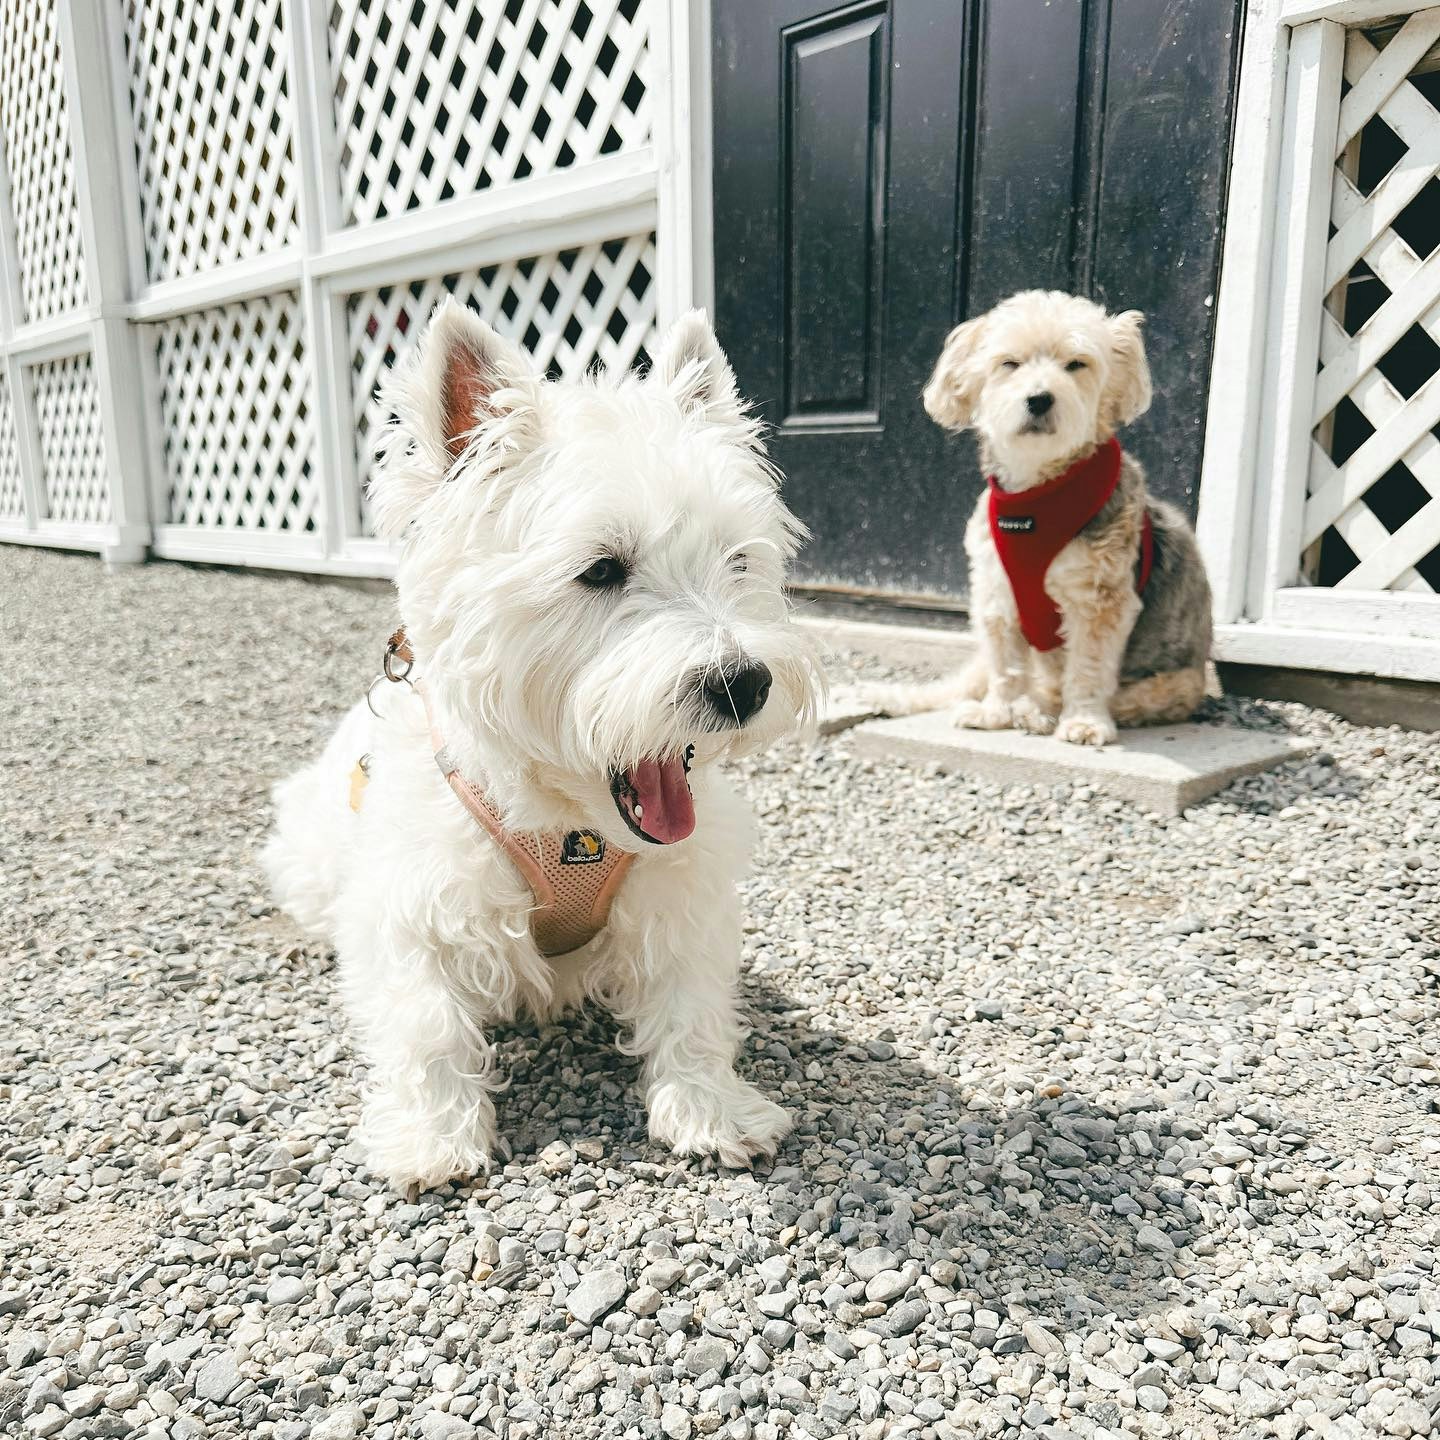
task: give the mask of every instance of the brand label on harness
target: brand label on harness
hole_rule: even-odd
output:
[[[572,831],[565,837],[560,857],[561,863],[567,865],[586,865],[602,862],[605,856],[605,843],[600,835],[588,830]]]
[[[999,529],[1006,532],[1027,533],[1035,529],[1036,522],[1034,516],[1023,516],[1003,515],[997,517],[996,523]]]

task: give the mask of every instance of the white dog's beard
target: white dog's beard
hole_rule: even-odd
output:
[[[636,836],[652,844],[672,844],[687,838],[695,829],[696,817],[688,780],[690,762],[694,748],[691,744],[682,754],[644,761],[612,776],[611,790],[621,817]]]

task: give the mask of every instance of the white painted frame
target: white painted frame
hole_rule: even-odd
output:
[[[128,563],[149,553],[171,559],[354,575],[387,576],[394,569],[394,548],[360,532],[345,304],[355,291],[654,230],[658,326],[710,298],[709,195],[708,0],[648,0],[652,144],[374,222],[346,226],[342,213],[328,54],[327,7],[304,0],[282,0],[288,86],[294,106],[299,238],[281,249],[154,285],[147,280],[120,6],[57,0],[90,303],[55,320],[24,326],[7,193],[0,174],[0,363],[14,409],[24,517],[0,523],[0,540],[99,551],[110,561]],[[321,528],[314,532],[239,532],[164,524],[166,473],[154,352],[143,328],[147,324],[287,290],[299,292],[316,425],[314,464],[324,484]],[[66,525],[44,519],[44,485],[29,366],[78,353],[91,354],[100,391],[112,510],[109,526]]]
[[[1440,596],[1336,591],[1300,585],[1301,531],[1309,465],[1311,415],[1325,286],[1326,245],[1346,26],[1438,8],[1433,0],[1250,0],[1246,8],[1197,528],[1214,589],[1218,660],[1440,682]]]

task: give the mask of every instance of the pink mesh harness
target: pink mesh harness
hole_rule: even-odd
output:
[[[596,937],[608,924],[611,905],[635,856],[611,846],[598,833],[588,829],[546,832],[522,837],[506,829],[502,817],[482,789],[462,774],[445,746],[423,685],[414,684],[425,706],[436,763],[462,805],[499,846],[529,886],[535,902],[530,914],[530,933],[537,950],[550,959],[578,949]],[[391,656],[412,661],[402,631],[396,631],[387,650],[386,676],[400,680],[390,669]]]

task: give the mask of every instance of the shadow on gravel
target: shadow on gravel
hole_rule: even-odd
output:
[[[744,997],[753,1028],[740,1071],[789,1108],[797,1123],[772,1164],[756,1167],[761,1216],[749,1219],[758,1232],[822,1232],[846,1247],[875,1238],[905,1259],[911,1245],[929,1266],[950,1266],[962,1294],[984,1276],[986,1293],[1024,1292],[1027,1311],[1079,1324],[1087,1314],[1113,1312],[1128,1319],[1175,1303],[1176,1247],[1194,1243],[1202,1216],[1179,1178],[1163,1170],[1162,1100],[1137,1094],[1119,1111],[1054,1086],[1048,1094],[1015,1087],[1004,1104],[965,1092],[920,1059],[902,1058],[887,1041],[863,1041],[813,1025],[793,1000],[766,980],[746,980]],[[511,1085],[497,1100],[501,1132],[517,1159],[527,1161],[554,1140],[610,1129],[608,1163],[655,1166],[668,1186],[682,1185],[687,1173],[714,1168],[711,1161],[678,1161],[646,1137],[637,1063],[617,1055],[609,1017],[592,1013],[567,1025],[510,1028],[496,1037]],[[555,1072],[588,1080],[555,1103]]]

